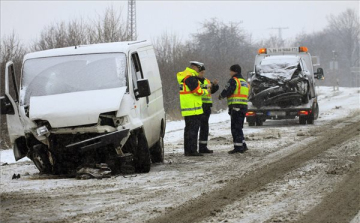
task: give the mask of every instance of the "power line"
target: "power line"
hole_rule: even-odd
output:
[[[128,39],[132,41],[135,41],[137,38],[137,34],[136,17],[136,1],[134,0],[128,0],[128,14],[127,25],[127,29]]]

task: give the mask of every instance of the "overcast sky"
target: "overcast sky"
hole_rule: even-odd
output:
[[[189,38],[189,34],[196,32],[203,21],[215,17],[225,22],[242,22],[241,25],[256,40],[266,38],[270,35],[277,35],[278,31],[269,28],[274,27],[288,27],[289,29],[283,30],[283,38],[294,38],[297,33],[304,32],[309,33],[323,29],[327,23],[326,17],[330,14],[337,14],[349,8],[355,9],[359,12],[359,1],[244,1],[146,1],[137,1],[137,27],[139,39],[151,39],[160,35],[166,31],[172,32],[178,35],[183,39]],[[124,20],[126,20],[127,10],[127,1],[5,1],[1,0],[1,36],[7,35],[14,30],[25,43],[30,43],[38,37],[43,27],[53,22],[82,17],[85,19],[94,18],[97,14],[101,14],[108,6],[112,5],[117,8],[122,9]]]

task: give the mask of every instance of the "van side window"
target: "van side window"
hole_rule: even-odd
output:
[[[133,84],[135,95],[137,95],[137,89],[138,91],[137,82],[138,80],[143,79],[143,74],[139,57],[137,53],[133,53],[131,56],[132,60],[132,76]]]

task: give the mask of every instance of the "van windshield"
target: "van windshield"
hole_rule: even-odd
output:
[[[106,54],[92,54],[54,57],[42,58],[28,60],[24,63],[21,92],[21,105],[29,105],[30,97],[35,96],[42,96],[84,91],[107,89],[126,86],[126,56],[122,53],[110,53]]]

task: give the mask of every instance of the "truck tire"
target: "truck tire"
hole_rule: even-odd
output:
[[[263,124],[263,120],[261,119],[256,119],[256,126],[262,126]]]
[[[164,143],[163,138],[161,135],[158,141],[153,147],[151,150],[151,159],[152,163],[163,163],[164,161]]]
[[[307,124],[314,124],[314,117],[309,117],[307,120]]]
[[[48,151],[45,149],[43,145],[39,144],[33,147],[33,151],[31,156],[32,160],[39,171],[44,174],[48,174],[52,173],[52,166],[49,159],[48,155]]]
[[[314,120],[317,120],[319,115],[319,107],[317,102],[316,102],[313,107],[313,114],[314,118],[313,116]]]
[[[255,126],[256,122],[256,117],[246,117],[246,121],[249,125],[250,126]]]
[[[299,124],[302,125],[306,125],[307,119],[306,121],[306,117],[302,116],[300,116],[299,119]]]
[[[140,131],[137,135],[137,145],[135,149],[134,147],[134,160],[135,168],[136,172],[143,173],[148,173],[150,170],[151,164],[150,153],[146,137],[143,131]]]

